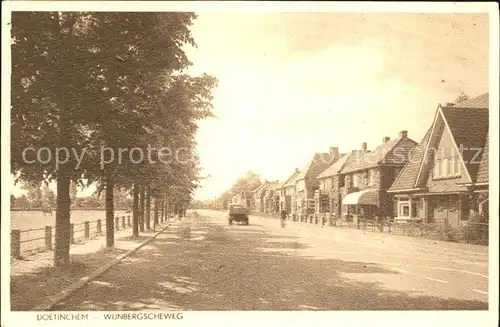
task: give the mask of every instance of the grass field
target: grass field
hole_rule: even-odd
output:
[[[52,226],[52,234],[54,237],[55,217],[55,211],[52,212],[52,215],[48,214],[44,215],[41,211],[11,211],[11,230],[16,229],[21,230],[21,253],[28,253],[45,249],[45,242],[44,238],[46,226]],[[71,221],[74,225],[74,236],[76,241],[84,237],[84,225],[85,221],[89,221],[90,225],[90,231],[91,235],[96,233],[97,221],[99,218],[101,221],[103,233],[105,229],[105,210],[71,210]],[[131,215],[124,211],[115,211],[115,217]]]

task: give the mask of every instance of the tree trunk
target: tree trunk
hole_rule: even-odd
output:
[[[165,195],[165,221],[168,220],[168,197],[169,196]]]
[[[140,187],[140,208],[139,225],[140,232],[144,232],[145,228],[145,187],[146,186],[142,185]]]
[[[54,267],[59,268],[65,266],[69,263],[70,235],[70,201],[70,175],[64,164],[60,169],[58,174],[57,183],[56,213],[55,226],[55,238],[54,261]]]
[[[154,224],[157,225],[158,225],[159,221],[158,220],[158,198],[156,197],[154,197]]]
[[[160,220],[161,222],[165,221],[165,203],[163,199],[161,200],[160,211],[161,211],[160,216]]]
[[[150,230],[151,228],[151,218],[150,214],[151,208],[151,188],[149,184],[146,187],[146,194],[145,217],[145,221],[147,230]]]
[[[170,215],[170,210],[171,210],[170,208],[169,199],[167,195],[166,198],[166,219],[168,219]]]
[[[114,183],[113,179],[108,171],[106,178],[105,195],[105,201],[106,223],[106,247],[111,250],[114,246]]]
[[[138,237],[139,235],[139,216],[138,218],[139,212],[139,205],[138,192],[139,194],[138,185],[134,182],[133,189],[133,236]]]

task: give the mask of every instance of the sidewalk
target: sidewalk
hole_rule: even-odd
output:
[[[140,232],[140,237],[132,238],[132,227],[124,230],[115,231],[115,248],[111,251],[105,250],[105,236],[79,244],[72,245],[70,249],[70,266],[62,270],[53,269],[53,252],[46,252],[27,257],[22,260],[11,261],[11,311],[26,311],[31,309],[48,298],[60,292],[118,256],[136,248],[141,243],[172,222],[173,220],[157,224],[155,231]]]

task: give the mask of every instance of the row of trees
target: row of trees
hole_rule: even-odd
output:
[[[198,160],[194,150],[197,121],[211,116],[211,92],[217,82],[215,78],[204,74],[194,78],[185,72],[191,64],[183,50],[184,45],[196,46],[189,28],[196,16],[192,13],[44,12],[13,12],[12,17],[11,143],[12,173],[21,181],[33,183],[55,180],[57,184],[54,265],[59,268],[69,262],[69,234],[72,185],[97,185],[99,194],[104,193],[106,213],[106,246],[114,246],[113,222],[115,188],[130,190],[133,197],[133,235],[138,236],[143,221],[149,222],[149,207],[153,205],[156,213],[159,207],[182,205],[189,201],[198,183]],[[157,149],[168,149],[177,155],[166,164],[167,156]],[[118,157],[122,150],[136,148],[135,153]],[[140,217],[140,212],[145,212],[146,217]],[[138,210],[144,205],[147,210]]]
[[[227,209],[229,203],[231,203],[233,196],[243,193],[246,194],[250,194],[252,190],[256,189],[257,187],[261,185],[260,175],[252,171],[248,171],[245,173],[236,180],[230,189],[225,191],[216,199],[216,203],[218,203],[223,209]]]
[[[47,186],[40,187],[32,187],[28,192],[17,197],[11,194],[10,199],[10,204],[11,210],[37,210],[52,209],[56,208],[56,196],[54,191]],[[102,199],[102,196],[98,196],[98,194],[92,194],[91,196],[77,197],[73,197],[70,193],[71,203],[71,209],[85,209],[83,210],[98,209],[100,210],[105,209],[105,204]],[[132,198],[128,195],[128,191],[124,189],[115,188],[114,193],[114,208],[117,210],[127,210],[132,208]]]

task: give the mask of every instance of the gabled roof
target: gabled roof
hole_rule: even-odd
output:
[[[488,92],[476,98],[470,99],[456,105],[444,107],[439,106],[436,113],[436,118],[440,116],[443,118],[445,128],[448,128],[459,153],[461,153],[467,172],[470,177],[472,183],[481,180],[481,182],[487,181],[488,177],[488,128],[489,124],[488,119],[488,109],[483,107],[488,104]],[[388,191],[399,191],[416,189],[419,185],[417,179],[421,169],[427,165],[422,165],[423,160],[427,158],[426,151],[431,151],[432,144],[430,144],[431,140],[435,139],[434,143],[440,140],[433,136],[434,126],[439,120],[435,119],[431,127],[413,153],[409,161],[404,167]],[[478,150],[483,150],[481,156],[477,157]]]
[[[299,176],[300,172],[299,170],[296,170],[293,174],[286,182],[282,187],[284,188],[287,187],[294,186],[298,176]]]
[[[455,108],[479,108],[488,109],[489,107],[489,93],[486,93],[479,96],[463,101],[452,106]]]
[[[264,192],[267,196],[268,195],[272,192],[275,191],[277,186],[278,186],[279,182],[277,181],[272,181],[274,182],[269,182],[269,183]]]
[[[324,162],[323,159],[329,157],[329,153],[315,153],[313,159],[309,161],[306,165],[295,178],[295,182],[298,181],[305,179],[310,171],[314,166],[327,166],[329,162]]]
[[[477,183],[488,183],[489,181],[489,136],[487,136],[485,145],[484,147],[482,156],[477,175]]]
[[[479,160],[476,158],[478,149],[482,149],[485,145],[488,133],[489,119],[488,115],[489,113],[487,108],[470,108],[469,106],[463,107],[451,106],[453,107],[445,107],[441,108],[445,121],[449,128],[456,145],[459,149],[463,149],[462,156],[470,177],[472,181],[475,181],[479,167]],[[472,101],[476,99],[470,99],[471,103],[476,103],[483,106],[484,101]],[[459,103],[462,105],[465,103]]]
[[[255,193],[261,190],[265,185],[265,183],[268,181],[265,181],[265,182],[261,184],[250,192]]]
[[[318,179],[327,178],[338,174],[348,161],[349,158],[354,156],[354,153],[347,153],[349,154],[344,154],[334,163],[324,171],[317,176]]]
[[[406,137],[401,137],[396,139],[390,140],[380,145],[373,152],[367,152],[351,164],[346,166],[342,169],[342,173],[349,173],[374,167],[383,164],[392,164],[401,163],[401,156],[407,158],[417,145],[418,143]],[[400,151],[398,151],[398,155],[394,155],[393,151],[396,147],[397,146]]]
[[[391,191],[402,190],[407,190],[415,188],[417,176],[420,168],[421,163],[424,158],[425,151],[430,138],[432,128],[433,127],[429,128],[424,137],[417,147],[413,151],[408,162],[401,171],[392,185],[389,190]]]

